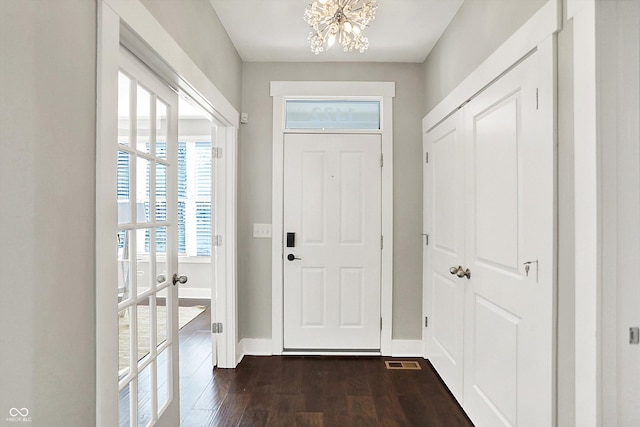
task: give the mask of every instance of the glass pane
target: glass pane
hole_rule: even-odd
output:
[[[127,76],[120,72],[119,71],[118,78],[118,142],[123,145],[129,146],[130,134],[131,129],[130,122],[130,95],[131,81]]]
[[[139,361],[149,354],[151,346],[150,325],[151,324],[149,298],[146,298],[136,304],[137,314],[137,345],[138,349],[137,360]]]
[[[150,184],[150,176],[151,168],[149,160],[142,158],[137,158],[136,169],[137,167],[136,174],[137,175],[136,182],[136,223],[145,223],[149,221]]]
[[[156,282],[158,285],[163,283],[169,279],[167,271],[167,258],[166,254],[167,250],[167,231],[166,227],[158,227],[156,231]]]
[[[118,378],[120,379],[127,375],[130,370],[131,350],[130,323],[131,317],[129,312],[130,308],[126,308],[118,313],[119,345],[119,365]]]
[[[136,148],[140,151],[147,153],[150,153],[150,129],[151,95],[148,91],[139,85],[137,87],[137,140]]]
[[[329,101],[307,100],[292,100],[286,102],[286,129],[347,129],[380,130],[380,101]]]
[[[168,129],[167,105],[158,99],[156,102],[156,157],[166,159],[167,154],[166,151],[166,143],[167,139]]]
[[[124,230],[120,230],[117,235],[117,259],[118,289],[118,298],[119,302],[129,299],[131,296],[131,246],[130,231]]]
[[[163,290],[157,293],[156,306],[157,315],[156,336],[156,340],[158,347],[167,339],[168,333],[168,324],[167,320],[168,312],[167,308],[168,301],[167,299],[168,295],[168,288],[164,288]]]
[[[150,234],[152,229],[146,228],[136,230],[136,237],[138,249],[136,260],[136,273],[137,293],[138,295],[150,289],[152,285],[152,275],[153,273],[151,269],[149,246],[150,242]]]
[[[127,224],[131,223],[130,204],[130,155],[123,151],[118,151],[117,156],[117,189],[118,211],[118,224]]]
[[[119,392],[119,427],[130,427],[130,407],[131,409],[130,400],[130,384],[128,384]]]
[[[186,230],[185,226],[186,214],[186,201],[179,201],[178,204],[178,253],[182,255],[186,254]]]
[[[212,151],[211,146],[211,142],[195,142],[195,163],[196,168],[195,185],[195,221],[196,243],[196,256],[211,256],[211,184],[212,166],[211,155]]]
[[[156,216],[155,220],[158,222],[163,222],[167,220],[166,212],[167,202],[167,167],[159,163],[156,163]]]
[[[138,379],[138,427],[143,427],[148,425],[151,419],[151,396],[150,391],[151,368],[152,364],[150,364],[139,374]]]
[[[168,358],[169,350],[170,349],[166,349],[159,354],[157,364],[158,368],[157,389],[157,398],[159,413],[161,413],[163,406],[168,402],[169,387],[168,378],[170,378],[169,366],[170,366]]]

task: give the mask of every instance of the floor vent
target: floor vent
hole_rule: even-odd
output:
[[[397,370],[421,370],[419,362],[415,361],[385,361],[386,369]]]

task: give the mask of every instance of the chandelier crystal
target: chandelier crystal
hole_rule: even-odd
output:
[[[356,50],[362,53],[368,48],[369,44],[368,38],[362,36],[362,32],[375,18],[375,13],[378,6],[376,0],[317,0],[312,3],[309,8],[305,10],[304,19],[315,30],[310,32],[308,40],[312,50],[316,55],[334,45],[336,41],[342,45],[345,52]]]

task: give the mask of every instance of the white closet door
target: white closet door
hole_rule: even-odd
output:
[[[465,266],[471,273],[466,296],[464,358],[464,408],[477,426],[553,426],[554,380],[553,376],[554,304],[554,176],[553,102],[550,95],[550,64],[543,62],[547,56],[535,53],[481,93],[465,107],[466,172],[465,211],[466,223]],[[543,97],[538,101],[537,91],[539,87]]]
[[[463,330],[465,281],[450,273],[450,268],[464,265],[464,147],[462,113],[458,112],[431,130],[427,132],[424,147],[425,155],[424,184],[424,231],[428,236],[428,243],[425,247],[425,314],[430,321],[426,330],[425,353],[458,401],[463,403]]]

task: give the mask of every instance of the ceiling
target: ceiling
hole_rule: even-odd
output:
[[[370,45],[368,50],[363,53],[355,52],[344,52],[338,44],[318,55],[311,52],[307,38],[311,29],[303,19],[304,11],[312,0],[209,0],[244,62],[250,62],[423,62],[462,4],[463,0],[377,0],[379,5],[375,19],[363,33],[369,39]]]

